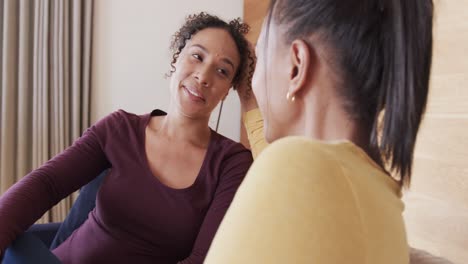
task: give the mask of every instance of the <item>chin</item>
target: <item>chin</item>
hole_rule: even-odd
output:
[[[199,119],[207,117],[205,116],[207,115],[199,111],[195,111],[191,109],[187,109],[181,108],[180,111],[182,115],[191,119]]]
[[[196,108],[189,106],[180,105],[179,111],[182,115],[191,119],[205,119],[210,117],[211,113],[206,113],[206,111],[203,111],[203,109]]]

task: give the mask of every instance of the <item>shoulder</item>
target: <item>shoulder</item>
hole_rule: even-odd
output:
[[[212,148],[212,155],[219,163],[221,169],[226,171],[233,170],[243,171],[244,175],[250,167],[253,161],[252,153],[240,143],[234,141],[224,136],[214,132],[212,142],[214,145]]]
[[[140,130],[143,125],[145,118],[148,118],[149,114],[143,115],[137,115],[120,109],[120,110],[115,111],[102,118],[89,128],[87,132],[95,133],[98,137],[103,138],[101,137],[107,138],[111,137],[113,138],[120,135],[126,137],[130,134],[134,134],[136,132]]]
[[[123,123],[130,122],[134,122],[142,118],[143,117],[132,113],[130,113],[121,109],[118,110],[113,112],[102,118],[96,122],[94,126],[103,126],[122,125]]]
[[[301,137],[289,137],[274,142],[261,153],[252,165],[237,194],[239,203],[245,210],[267,208],[281,215],[286,214],[292,204],[304,216],[309,214],[311,220],[319,207],[323,214],[324,213],[334,217],[341,215],[340,210],[341,206],[348,208],[355,208],[353,189],[339,159],[339,149],[336,145],[316,141]]]
[[[313,140],[303,137],[288,137],[276,141],[269,145],[259,157],[256,162],[256,165],[266,167],[265,169],[270,168],[274,170],[279,168],[282,171],[293,173],[294,172],[298,174],[319,172],[324,170],[338,172],[336,169],[340,167],[340,163],[337,158],[337,153],[333,146],[329,144]]]
[[[151,114],[149,113],[141,115],[139,115],[120,109],[116,111],[115,111],[102,119],[97,123],[104,122],[108,124],[112,124],[122,126],[128,126],[133,127],[141,125],[143,121],[144,122],[148,120]]]
[[[300,256],[298,262],[309,263],[313,258],[321,263],[330,263],[330,256],[338,248],[346,253],[346,256],[353,256],[353,250],[360,249],[363,244],[362,227],[355,201],[352,192],[342,171],[340,163],[333,153],[340,150],[335,145],[315,141],[300,137],[291,137],[275,141],[258,156],[240,187],[220,228],[213,243],[213,253],[228,247],[233,252],[242,252],[226,257],[227,252],[212,259],[234,258],[243,261],[252,257],[262,259],[266,262],[291,260],[291,256]],[[271,248],[284,249],[272,252]]]
[[[131,126],[132,127],[140,125],[142,121],[143,122],[148,119],[150,115],[149,113],[147,114],[139,115],[120,109],[110,115],[111,117],[119,122],[123,125]]]
[[[215,132],[213,132],[213,142],[211,142],[215,145],[213,148],[215,153],[219,156],[221,156],[225,158],[229,158],[233,156],[246,156],[251,158],[252,155],[250,150],[243,146],[242,144]]]
[[[259,185],[268,197],[273,193],[281,193],[287,199],[295,197],[288,194],[297,193],[302,193],[307,197],[315,201],[319,201],[325,197],[320,195],[325,191],[330,193],[334,193],[340,189],[348,189],[349,187],[346,177],[343,174],[342,166],[335,153],[334,146],[329,144],[316,141],[301,137],[289,137],[274,142],[264,150],[254,162],[245,180],[245,187],[256,189]],[[336,188],[339,184],[340,188]],[[250,190],[254,192],[258,191]]]

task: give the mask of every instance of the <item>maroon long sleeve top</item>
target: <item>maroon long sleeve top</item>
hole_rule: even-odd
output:
[[[220,135],[213,131],[203,164],[193,185],[184,189],[173,189],[161,183],[152,173],[147,162],[144,143],[146,126],[152,116],[166,114],[156,109],[150,114],[140,116],[118,111],[106,117],[90,128],[70,147],[38,169],[33,171],[9,189],[0,199],[0,248],[3,252],[11,242],[56,203],[90,181],[106,168],[113,168],[106,177],[97,195],[96,207],[89,215],[84,224],[53,252],[63,263],[202,263],[217,229],[239,186],[252,162],[251,153],[240,144]]]

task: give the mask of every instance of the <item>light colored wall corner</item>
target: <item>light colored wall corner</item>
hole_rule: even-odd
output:
[[[139,114],[147,113],[156,108],[167,110],[169,94],[169,81],[164,78],[164,74],[168,72],[170,60],[169,46],[172,34],[181,26],[187,14],[204,11],[217,15],[224,19],[243,17],[243,0],[222,1],[216,0],[180,0],[166,1],[144,0],[100,0],[95,2],[94,19],[91,108],[91,122],[95,122],[113,111],[120,109]],[[235,91],[231,91],[224,104],[219,132],[235,140],[239,140],[240,122],[240,107]],[[218,110],[214,110],[210,124],[214,129]]]

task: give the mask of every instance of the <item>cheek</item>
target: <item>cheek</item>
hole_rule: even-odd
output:
[[[231,86],[229,85],[224,84],[220,87],[219,85],[218,87],[218,91],[216,95],[217,100],[223,100],[225,96],[229,93]]]
[[[258,104],[259,109],[262,115],[264,122],[264,135],[267,142],[270,142],[271,138],[270,134],[273,129],[270,127],[271,123],[275,123],[274,120],[271,120],[272,115],[271,112],[271,107],[270,94],[274,88],[269,77],[265,71],[264,65],[260,63],[257,63],[254,74],[252,80],[252,89]]]
[[[175,67],[175,71],[173,74],[179,77],[184,77],[190,73],[193,72],[194,68],[194,62],[191,60],[191,56],[189,56],[184,52],[182,52],[174,65]]]
[[[190,64],[185,62],[185,63],[180,59],[175,65],[175,72],[172,74],[175,75],[176,79],[180,79],[185,77],[190,70]]]
[[[180,83],[185,79],[192,74],[193,70],[191,64],[184,57],[180,57],[174,65],[175,66],[175,70],[172,74],[170,80],[170,84],[171,90],[176,91],[179,87]]]
[[[261,111],[264,118],[265,126],[265,136],[268,142],[272,142],[273,141],[283,134],[283,130],[287,127],[288,121],[288,101],[286,100],[287,84],[285,72],[280,68],[273,66],[276,65],[283,65],[281,64],[273,64],[268,65],[268,71],[266,74],[263,70],[256,73],[254,91]]]
[[[170,78],[170,91],[171,97],[174,101],[179,96],[180,90],[180,86],[182,81],[187,78],[187,77],[190,73],[187,66],[186,68],[184,64],[185,63],[180,63],[180,58],[179,60],[175,65],[175,70],[172,74]]]
[[[228,82],[224,80],[219,80],[212,83],[209,93],[207,90],[207,95],[209,95],[207,103],[209,104],[207,106],[212,112],[216,106],[222,101],[229,92],[231,87],[231,82]]]
[[[258,63],[257,63],[252,79],[252,88],[253,92],[261,110],[264,110],[264,107],[267,100],[267,96],[265,83],[266,81],[266,77],[263,66]]]

